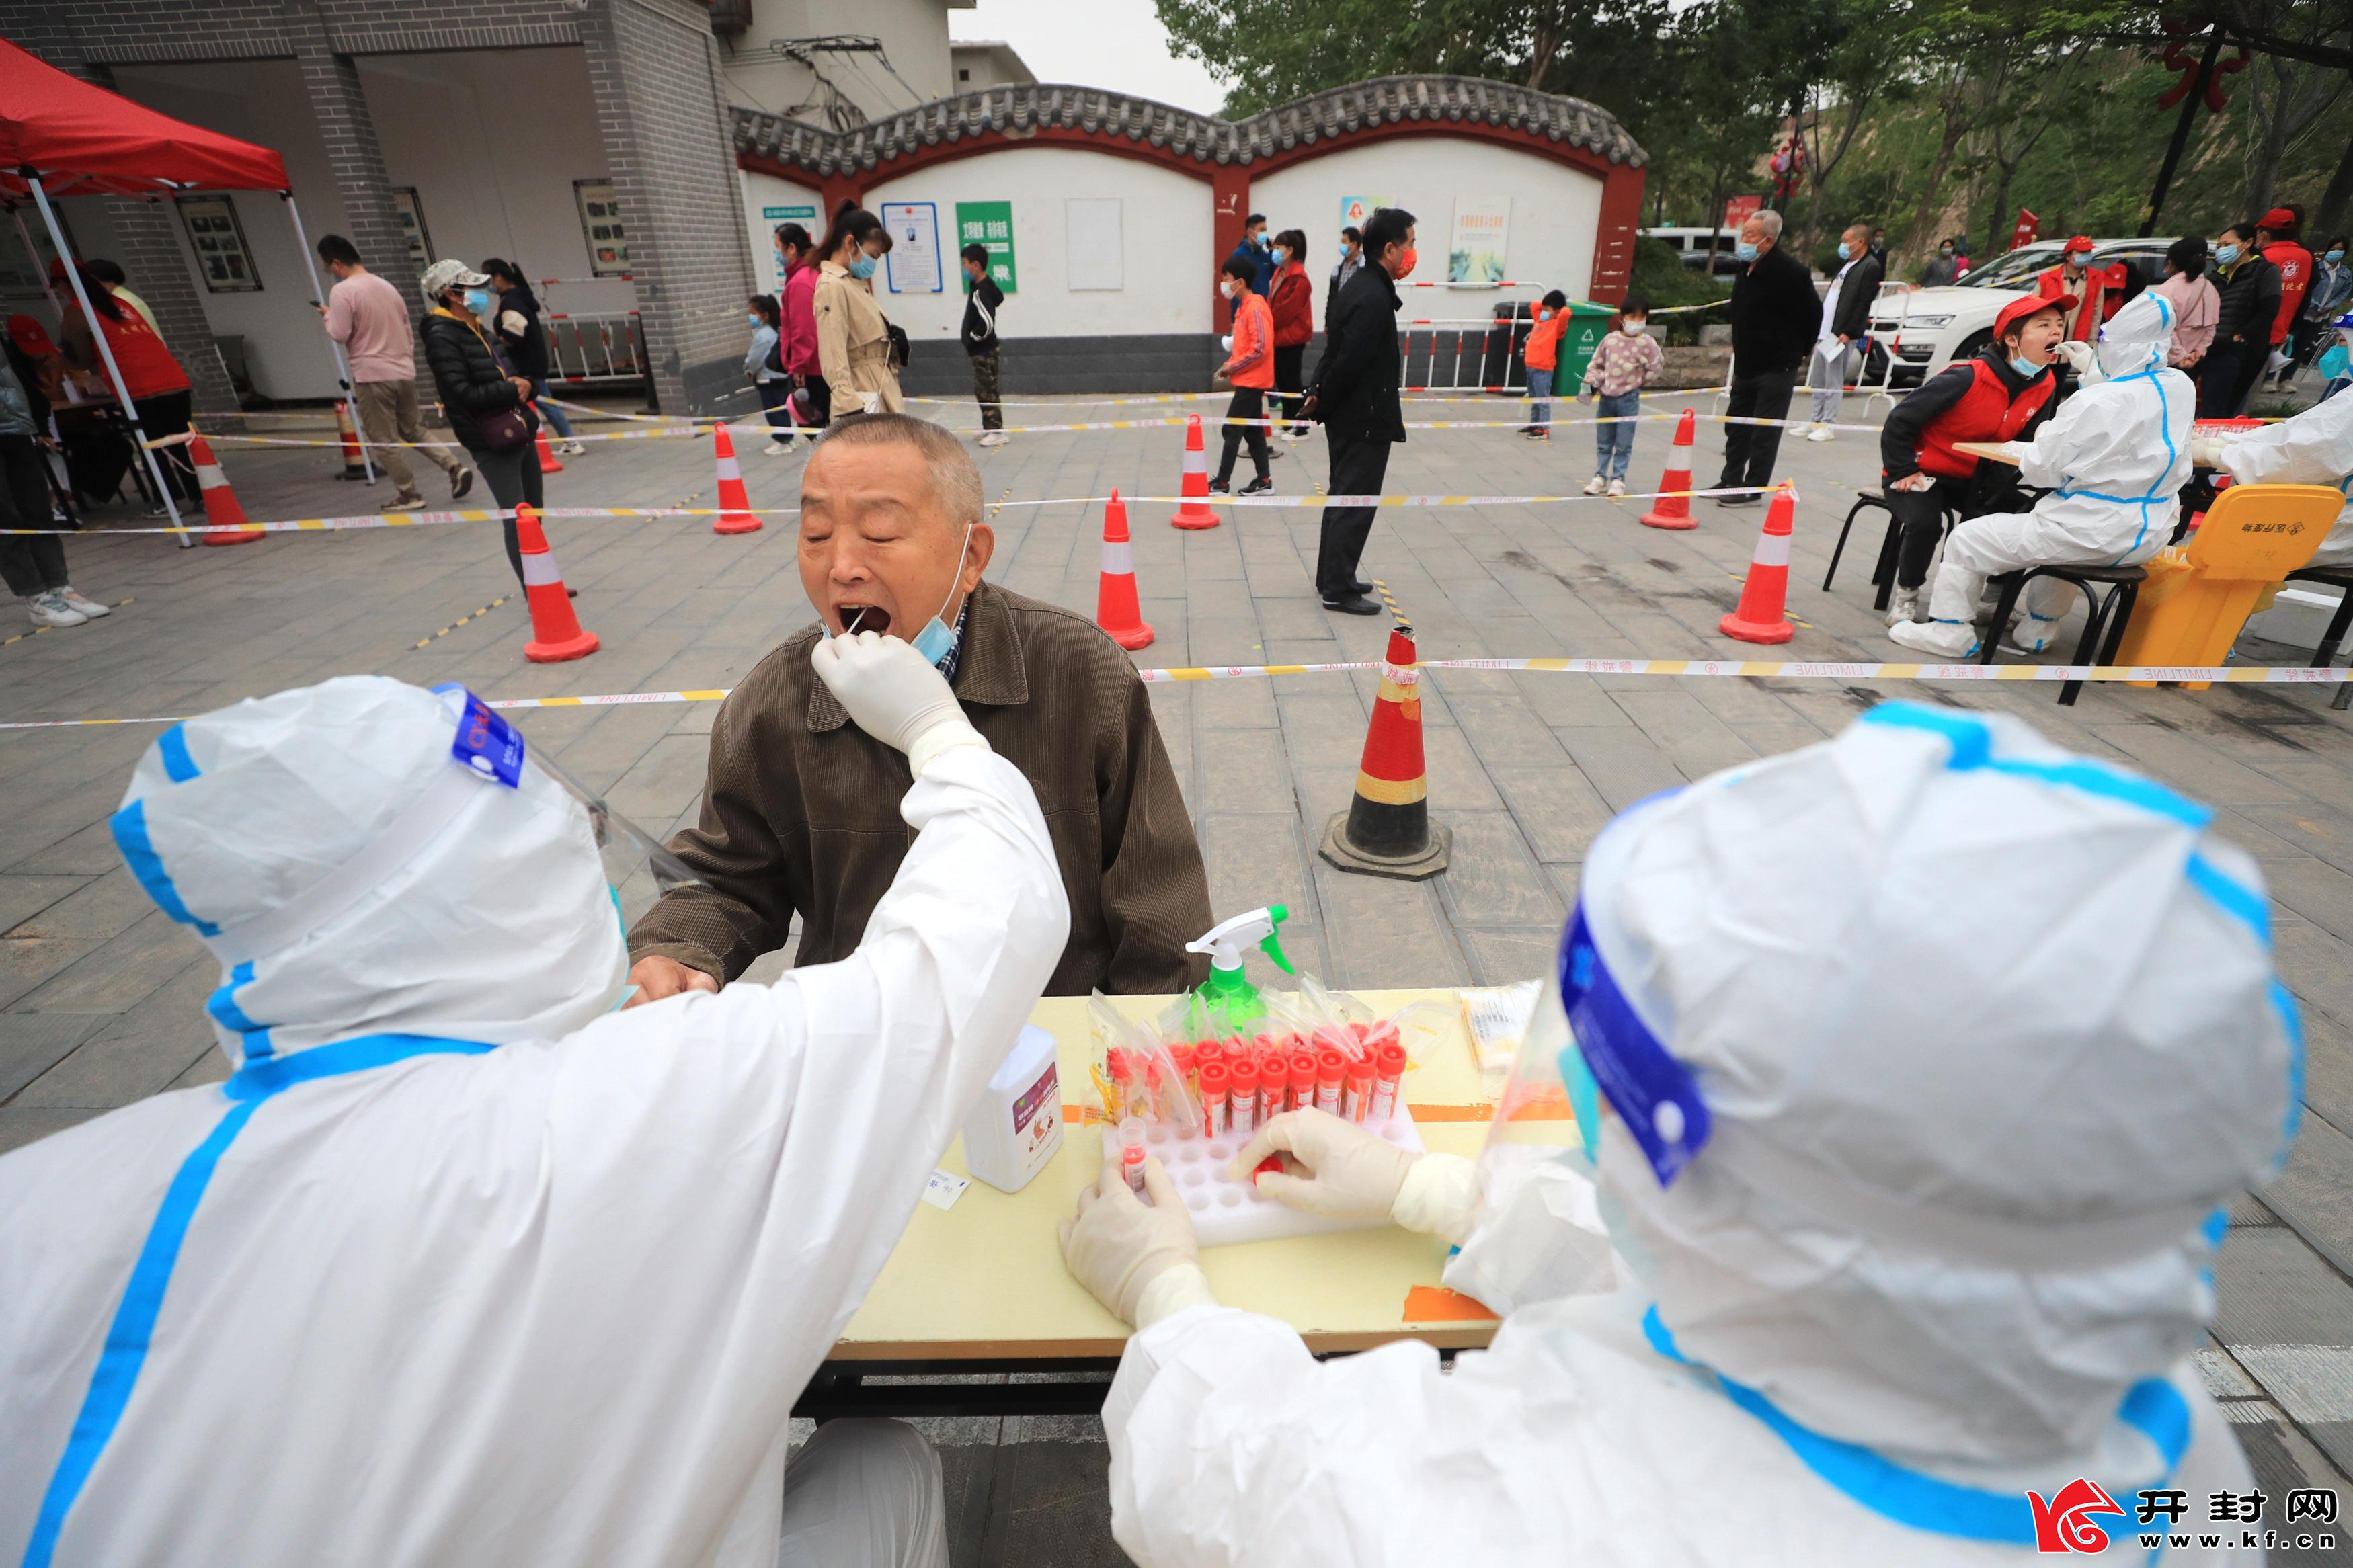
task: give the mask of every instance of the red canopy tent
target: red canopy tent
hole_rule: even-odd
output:
[[[0,199],[11,205],[29,195],[39,208],[58,256],[73,261],[51,200],[66,194],[156,197],[166,192],[233,189],[274,190],[285,201],[316,293],[320,284],[282,159],[276,152],[181,121],[61,71],[5,39],[0,39]],[[181,523],[177,508],[139,422],[103,333],[93,333],[120,402],[175,528]],[[86,319],[97,321],[77,264],[65,272]],[[350,385],[340,348],[331,342],[341,385]],[[38,257],[17,220],[28,260],[37,268]]]

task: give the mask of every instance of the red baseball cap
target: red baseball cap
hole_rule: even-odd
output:
[[[2258,226],[2274,233],[2291,230],[2297,227],[2295,215],[2289,209],[2283,207],[2273,209],[2264,214]]]
[[[2094,241],[2087,236],[2078,235],[2070,238],[2063,247],[2063,254],[2073,254],[2079,251],[2089,251],[2094,248]]]
[[[2031,295],[2015,300],[2002,309],[1996,318],[1992,331],[1997,339],[2011,326],[2045,310],[2070,310],[2079,303],[2077,297],[2070,295],[2052,297]]]

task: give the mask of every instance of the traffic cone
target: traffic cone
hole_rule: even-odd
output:
[[[1688,492],[1693,487],[1692,454],[1695,442],[1695,413],[1686,406],[1677,427],[1668,464],[1657,489],[1664,492]],[[1645,525],[1662,530],[1679,531],[1695,529],[1689,494],[1669,494],[1659,496],[1652,508],[1638,520]]]
[[[209,528],[203,532],[200,542],[207,545],[225,546],[258,542],[265,537],[264,531],[252,526],[205,437],[192,430],[187,446],[188,461],[195,467]]]
[[[523,652],[531,662],[560,662],[583,657],[598,650],[599,638],[581,627],[558,567],[546,541],[536,510],[525,502],[514,510],[525,593],[533,635]]]
[[[1133,563],[1130,534],[1124,503],[1115,488],[1105,510],[1096,624],[1124,648],[1134,651],[1154,642],[1154,628],[1142,621]]]
[[[1321,856],[1340,869],[1406,879],[1422,879],[1447,869],[1451,833],[1429,822],[1416,648],[1410,627],[1400,624],[1392,629],[1351,808],[1330,818],[1320,849]]]
[[[1786,481],[1778,488],[1760,532],[1737,608],[1720,619],[1720,632],[1735,639],[1763,644],[1783,644],[1792,638],[1794,627],[1784,615],[1795,496]]]
[[[724,535],[745,533],[762,529],[762,521],[750,513],[746,489],[726,424],[714,424],[714,452],[721,516],[713,523],[713,532]]]
[[[370,481],[370,474],[364,459],[359,437],[350,404],[347,400],[338,400],[335,406],[343,467],[336,478],[340,481]]]
[[[1181,504],[1170,521],[1177,529],[1202,530],[1217,527],[1220,520],[1216,510],[1208,504],[1208,489],[1207,458],[1200,417],[1197,415],[1189,416],[1180,489]]]
[[[543,424],[535,431],[536,448],[541,474],[545,474],[564,471],[565,466],[554,454]]]

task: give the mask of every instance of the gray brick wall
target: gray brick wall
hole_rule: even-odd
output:
[[[717,50],[703,7],[688,0],[589,0],[581,26],[607,166],[622,208],[657,404],[669,411],[709,412],[717,395],[740,385],[740,374],[724,374],[717,368],[731,361],[740,367],[742,300],[754,289]]]
[[[130,286],[151,309],[166,344],[191,382],[193,408],[198,413],[234,411],[238,405],[205,313],[195,278],[184,248],[178,214],[168,200],[109,197],[106,207],[115,237],[112,258],[124,268]]]

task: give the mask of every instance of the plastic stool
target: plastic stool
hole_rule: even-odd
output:
[[[2089,606],[2086,625],[2071,662],[2077,666],[2112,663],[2146,574],[2142,567],[2054,563],[1999,574],[1989,580],[2000,590],[1990,626],[1981,639],[1977,663],[1992,665],[1996,649],[2026,584],[2036,577],[2048,577],[2074,584],[2084,594]],[[2073,706],[2084,683],[2073,679],[2062,685],[2058,705]],[[2095,584],[2108,585],[2105,595],[2094,592]]]
[[[1858,489],[1857,498],[1844,520],[1821,585],[1824,592],[1830,590],[1852,528],[1859,513],[1868,506],[1888,512],[1888,523],[1871,580],[1877,588],[1873,608],[1885,611],[1892,599],[1902,531],[1901,523],[1880,489]],[[1954,508],[1942,507],[1942,530],[1948,535],[1959,520]]]
[[[2342,591],[2341,600],[2313,655],[2312,663],[2316,668],[2329,666],[2339,652],[2348,628],[2353,628],[2353,567],[2307,567],[2288,574],[2287,582],[2312,582],[2338,586]],[[2340,683],[2331,700],[2332,710],[2342,710],[2353,705],[2353,681]]]

